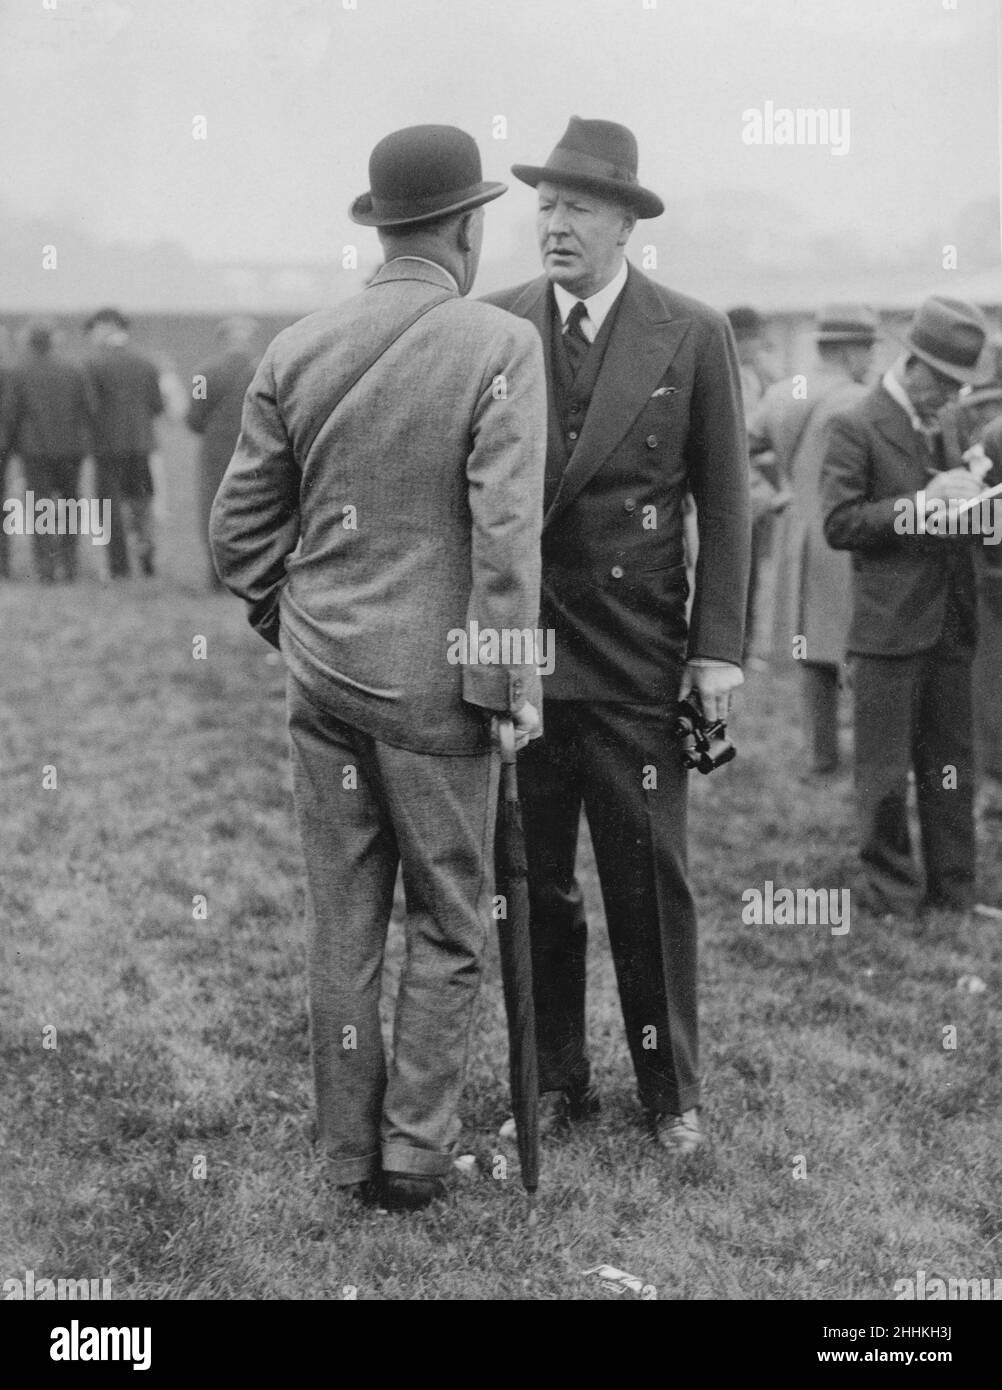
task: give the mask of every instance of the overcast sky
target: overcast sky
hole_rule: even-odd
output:
[[[104,240],[140,243],[175,239],[196,256],[224,260],[325,260],[346,241],[375,245],[373,233],[352,227],[345,209],[367,185],[367,157],[373,143],[395,127],[427,121],[460,124],[480,141],[487,177],[505,177],[512,161],[543,162],[572,114],[622,120],[639,136],[642,181],[670,199],[745,188],[783,198],[820,229],[855,229],[892,243],[904,228],[934,227],[974,200],[997,196],[999,180],[998,40],[995,0],[888,0],[658,0],[651,10],[640,0],[356,0],[225,0],[0,0],[0,203],[15,216],[50,217]],[[849,108],[851,146],[842,158],[823,148],[750,147],[742,141],[742,112],[770,101],[779,107]],[[534,194],[512,180],[513,191],[489,210],[488,247],[497,256],[529,237]],[[208,139],[192,139],[193,117],[206,117]],[[507,120],[507,139],[491,138],[496,116]]]

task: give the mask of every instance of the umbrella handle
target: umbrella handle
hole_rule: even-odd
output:
[[[497,716],[497,727],[502,763],[515,766],[517,758],[514,723],[511,717]]]

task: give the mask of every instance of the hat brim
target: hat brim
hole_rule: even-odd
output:
[[[983,379],[984,366],[983,368],[984,353],[980,354],[978,360],[971,368],[964,368],[939,358],[913,343],[907,334],[892,333],[891,336],[904,346],[908,353],[917,357],[939,373],[962,385],[974,385]]]
[[[474,188],[466,192],[458,199],[443,206],[405,216],[380,213],[374,210],[371,190],[357,197],[348,211],[352,221],[363,226],[390,228],[416,225],[432,222],[454,214],[474,209],[500,196],[509,189],[506,183],[484,181]]]
[[[835,332],[815,331],[814,337],[817,345],[848,345],[873,346],[878,340],[880,335],[876,333],[851,332],[847,331]]]
[[[519,164],[511,166],[512,175],[532,188],[544,181],[562,186],[579,188],[611,201],[628,205],[643,219],[658,217],[665,211],[664,202],[653,192],[637,184],[627,184],[621,181],[556,170],[542,166],[528,166]]]

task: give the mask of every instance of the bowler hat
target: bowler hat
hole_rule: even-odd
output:
[[[960,300],[943,296],[931,296],[922,303],[902,341],[910,353],[922,360],[938,372],[962,384],[973,383],[977,378],[979,361],[987,338],[988,324],[982,312],[975,306]]]
[[[664,212],[664,204],[658,196],[640,185],[637,177],[638,151],[636,138],[626,126],[603,120],[588,120],[572,116],[566,131],[550,155],[545,166],[514,165],[511,172],[521,181],[535,188],[542,181],[565,186],[573,186],[631,207],[640,218],[654,218]]]
[[[833,304],[823,307],[817,314],[815,324],[815,337],[817,344],[855,344],[863,346],[873,346],[878,336],[878,320],[876,314],[864,305]]]
[[[369,162],[370,190],[356,198],[350,209],[351,219],[360,225],[389,228],[426,223],[479,206],[505,193],[507,184],[483,181],[480,154],[474,138],[456,127],[441,125],[419,125],[391,133],[374,146]]]

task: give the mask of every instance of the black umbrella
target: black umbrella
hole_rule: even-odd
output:
[[[505,898],[506,916],[499,919],[498,932],[500,960],[509,1037],[510,1086],[522,1180],[529,1202],[529,1224],[536,1223],[535,1200],[539,1175],[538,1094],[538,1069],[529,924],[527,865],[520,804],[518,798],[514,723],[509,719],[499,719],[498,729],[502,760],[500,797],[495,844],[496,892]]]

